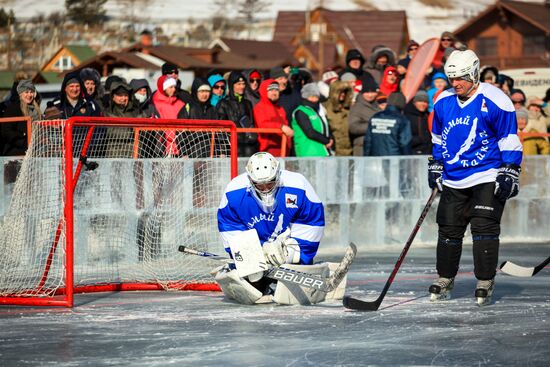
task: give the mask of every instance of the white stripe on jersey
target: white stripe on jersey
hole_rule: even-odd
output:
[[[298,173],[286,170],[282,170],[281,175],[281,179],[280,186],[287,187],[292,187],[304,190],[308,200],[314,203],[321,203],[320,199],[311,185],[305,178],[304,176]]]
[[[515,114],[515,109],[510,97],[505,94],[502,90],[495,86],[491,84],[482,82],[484,83],[480,83],[479,91],[483,94],[483,96],[487,98],[503,111],[510,112],[514,112]]]
[[[312,226],[303,224],[291,223],[290,228],[291,226],[291,237],[305,240],[311,242],[320,242],[323,236],[324,227]]]
[[[440,145],[442,144],[442,140],[441,135],[439,135],[432,133],[432,143],[435,144]]]
[[[522,146],[521,142],[519,138],[516,134],[511,134],[499,140],[498,144],[500,151],[522,151]]]

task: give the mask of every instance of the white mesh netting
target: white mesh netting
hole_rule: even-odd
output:
[[[86,124],[75,126],[72,136],[73,150],[73,172],[77,171],[79,157],[83,151],[89,157],[80,174],[75,174],[76,183],[73,196],[74,240],[74,286],[129,283],[156,283],[167,289],[179,288],[183,285],[212,282],[208,272],[216,265],[212,261],[178,252],[178,246],[183,245],[204,251],[222,252],[216,224],[216,210],[225,185],[232,177],[228,128],[179,124],[165,128],[143,123],[137,127],[96,125],[92,134]],[[65,203],[65,152],[63,141],[66,129],[66,121],[46,121],[33,124],[32,141],[16,181],[11,202],[0,229],[0,296],[51,296],[66,285],[66,250],[68,245],[63,214]],[[87,146],[86,136],[91,137]]]

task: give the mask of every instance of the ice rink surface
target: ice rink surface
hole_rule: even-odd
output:
[[[459,275],[450,302],[430,303],[427,288],[435,277],[435,249],[417,248],[413,245],[379,311],[366,313],[345,310],[340,302],[324,303],[314,306],[278,306],[272,305],[244,306],[224,301],[222,293],[185,292],[130,292],[77,295],[75,309],[58,308],[0,307],[0,366],[320,366],[415,365],[430,366],[550,366],[550,271],[548,267],[532,278],[515,278],[499,273],[496,279],[496,288],[492,305],[481,308],[475,304],[471,247],[465,246]],[[377,298],[399,255],[400,248],[382,253],[360,252],[349,274],[347,294],[368,300]],[[524,266],[535,266],[550,254],[550,243],[544,244],[505,244],[501,246],[500,261],[509,260]],[[339,261],[337,255],[317,259]]]

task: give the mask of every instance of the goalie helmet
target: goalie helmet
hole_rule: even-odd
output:
[[[265,207],[265,209],[271,209],[275,202],[275,195],[279,185],[280,173],[279,161],[273,157],[270,153],[264,152],[258,152],[251,156],[247,164],[246,169],[247,174],[253,188],[256,196]]]
[[[445,73],[449,79],[454,78],[463,78],[471,82],[475,85],[479,84],[480,72],[480,61],[476,54],[471,50],[466,50],[462,51],[456,50],[451,53],[444,66]]]

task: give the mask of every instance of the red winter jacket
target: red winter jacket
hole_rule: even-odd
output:
[[[157,90],[152,96],[153,103],[159,114],[160,118],[165,119],[177,119],[180,110],[185,107],[185,103],[175,96],[169,97],[163,92],[163,84],[167,77],[166,75],[162,75],[157,82]],[[166,154],[173,155],[179,155],[179,150],[176,143],[176,135],[175,130],[166,130],[165,134],[166,142]]]
[[[257,128],[280,128],[284,125],[289,125],[284,108],[269,100],[267,96],[267,88],[269,84],[277,82],[273,79],[266,79],[261,83],[259,88],[260,100],[253,109],[254,120]],[[258,135],[259,147],[259,151],[268,152],[275,156],[281,156],[281,151],[282,135],[276,134],[264,134],[266,133]],[[287,141],[287,150],[286,155],[288,155],[290,138]]]

